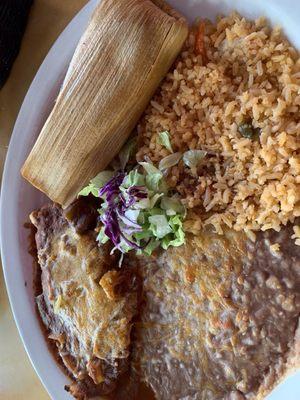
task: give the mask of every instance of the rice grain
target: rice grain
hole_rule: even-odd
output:
[[[201,221],[201,226],[212,223],[217,233],[222,233],[224,224],[238,231],[244,230],[253,241],[256,230],[278,229],[289,222],[293,223],[300,214],[300,62],[298,53],[287,41],[278,27],[271,29],[263,18],[254,21],[248,21],[234,13],[227,17],[221,18],[214,24],[206,20],[204,42],[207,60],[204,66],[200,55],[194,54],[195,34],[197,27],[192,28],[182,53],[155,95],[138,127],[140,148],[137,154],[138,162],[148,156],[156,165],[166,154],[166,150],[152,140],[160,131],[168,130],[174,152],[200,149],[209,152],[205,162],[200,165],[195,173],[180,163],[169,172],[168,180],[181,196],[182,201],[190,211],[187,218],[191,221],[193,217]],[[241,136],[238,127],[247,120],[259,133],[259,138],[246,138]],[[299,226],[295,226],[293,237],[298,245],[300,238]]]

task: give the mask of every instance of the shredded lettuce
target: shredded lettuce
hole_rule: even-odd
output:
[[[120,152],[118,156],[119,161],[121,170],[125,170],[125,168],[132,155],[133,155],[137,144],[135,136],[134,138],[130,139],[123,147]]]
[[[146,176],[146,186],[152,191],[159,191],[159,188],[162,180],[162,176],[159,174],[150,174]]]
[[[81,190],[78,194],[78,196],[89,196],[87,195],[91,194],[96,197],[98,196],[99,189],[96,188],[95,185],[90,183],[90,184]]]
[[[148,162],[140,162],[140,164],[144,169],[146,173],[145,179],[145,183],[148,189],[152,191],[157,192],[161,191],[161,185],[163,181],[163,173],[157,168],[152,164]]]
[[[162,177],[162,175],[161,171],[152,164],[153,163],[147,162],[140,162],[139,164],[142,166],[148,175],[156,174],[160,174]]]
[[[152,239],[151,239],[149,243],[146,246],[142,252],[149,256],[153,253],[152,252],[160,246],[160,242],[158,240]]]
[[[170,246],[179,246],[184,243],[185,237],[182,223],[185,216],[185,208],[177,197],[170,195],[171,193],[165,181],[162,171],[149,162],[140,162],[141,167],[137,167],[127,173],[123,171],[114,174],[110,171],[104,171],[91,181],[89,185],[81,191],[79,195],[86,195],[91,194],[102,199],[101,207],[98,211],[100,216],[101,226],[97,238],[100,243],[111,241],[114,246],[112,251],[118,250],[123,253],[134,250],[138,253],[143,253],[149,255],[160,246],[165,250]]]
[[[137,169],[135,169],[131,171],[126,175],[122,184],[122,188],[127,189],[133,186],[144,186],[145,184],[145,177],[143,174],[139,173]]]
[[[169,246],[178,247],[185,243],[185,238],[182,219],[177,215],[175,215],[169,219],[169,223],[172,229],[174,238],[167,237],[163,239],[162,244],[162,248],[167,249]]]
[[[169,168],[178,164],[182,157],[182,153],[178,152],[167,156],[162,159],[159,164],[159,170],[162,171],[163,171]]]
[[[104,226],[102,226],[99,232],[97,237],[97,241],[103,244],[104,244],[109,241],[109,237],[107,236],[106,235],[104,231],[105,231],[105,230]]]
[[[114,175],[114,172],[109,170],[105,170],[105,171],[100,172],[96,177],[91,180],[91,183],[95,185],[95,187],[100,188],[104,186]]]
[[[112,171],[106,170],[99,173],[96,177],[92,179],[89,185],[81,190],[78,194],[78,196],[87,196],[91,194],[96,197],[98,197],[98,195],[100,188],[104,186],[114,175],[114,171]]]
[[[165,237],[168,234],[172,232],[172,230],[171,226],[170,226],[167,218],[166,215],[153,215],[148,218],[148,219],[150,223],[150,228],[149,228],[153,234],[157,239],[161,239]]]
[[[170,140],[170,135],[168,131],[163,131],[158,134],[158,137],[157,142],[161,145],[163,146],[172,153],[173,153],[173,151]]]
[[[186,151],[183,155],[183,161],[185,165],[192,169],[196,169],[199,164],[205,157],[207,154],[207,152],[202,150],[188,150],[190,151]]]
[[[166,214],[172,216],[170,215],[183,214],[185,213],[185,209],[180,200],[176,197],[175,196],[171,197],[164,196],[161,201],[161,208],[166,211]]]

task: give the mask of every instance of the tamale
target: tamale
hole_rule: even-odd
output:
[[[23,176],[33,185],[48,195],[49,198],[65,207],[73,201],[82,187],[108,164],[119,151],[133,129],[156,89],[177,56],[188,34],[188,28],[185,19],[161,0],[103,0],[96,9],[72,59],[65,83],[58,97],[55,105],[21,171]]]

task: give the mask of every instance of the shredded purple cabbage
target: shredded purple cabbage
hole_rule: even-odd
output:
[[[125,173],[120,172],[117,174],[106,183],[99,191],[99,195],[101,198],[104,194],[105,195],[110,198],[112,198],[115,194],[119,193],[120,189],[119,188],[123,181],[125,177]],[[107,197],[106,199],[108,201],[109,201]]]
[[[125,177],[125,173],[120,172],[106,183],[99,191],[99,196],[104,198],[107,203],[107,207],[101,216],[100,219],[104,226],[104,233],[112,242],[116,248],[123,252],[121,245],[122,240],[129,246],[137,250],[142,248],[130,238],[132,234],[142,231],[142,227],[136,222],[126,216],[126,211],[138,201],[147,197],[147,191],[145,187],[141,186],[133,186],[127,189],[125,195],[120,189],[120,187],[123,182]]]

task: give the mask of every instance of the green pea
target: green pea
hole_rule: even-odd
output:
[[[238,128],[239,133],[244,137],[247,138],[254,140],[258,139],[259,136],[261,132],[261,129],[259,128],[254,128],[251,122],[244,122],[240,124]]]

